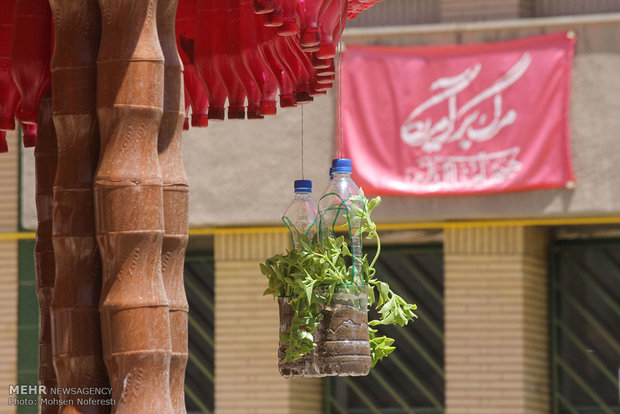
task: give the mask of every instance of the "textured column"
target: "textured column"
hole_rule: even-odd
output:
[[[34,151],[35,163],[35,197],[38,224],[37,229],[34,255],[35,261],[35,272],[36,292],[39,304],[39,384],[46,386],[48,390],[58,385],[53,363],[51,324],[50,309],[55,277],[55,260],[52,240],[53,194],[53,185],[56,172],[57,156],[57,147],[56,136],[52,119],[52,102],[50,97],[46,97],[41,102],[39,107],[38,138]],[[59,405],[41,403],[41,414],[54,414],[59,412]],[[48,399],[59,398],[56,395],[49,393],[43,397]]]
[[[109,387],[108,379],[102,355],[100,320],[98,310],[101,286],[101,264],[95,237],[94,207],[92,186],[99,155],[99,138],[96,114],[96,59],[101,36],[100,13],[96,0],[75,1],[69,0],[50,0],[55,28],[55,46],[51,64],[52,80],[52,115],[58,143],[58,162],[54,184],[53,215],[53,241],[56,275],[51,307],[54,362],[59,387]],[[108,413],[110,408],[102,405],[78,406],[76,395],[60,395],[65,400],[74,399],[74,404],[60,408],[60,413]],[[96,397],[104,399],[109,395],[100,395]]]
[[[445,328],[446,414],[545,414],[549,412],[549,385],[547,292],[546,261],[546,233],[538,228],[510,227],[479,227],[446,230],[444,238],[445,266]]]
[[[169,310],[161,270],[161,256],[164,224],[162,186],[162,178],[158,159],[157,144],[162,114],[164,83],[164,59],[157,32],[157,0],[99,0],[102,16],[102,40],[98,59],[97,108],[101,137],[101,156],[94,184],[98,241],[103,265],[102,297],[100,304],[104,357],[116,403],[115,412],[119,414],[173,413],[169,387],[169,372],[171,353]]]
[[[165,61],[164,70],[164,88],[163,113],[159,132],[158,147],[159,160],[163,181],[164,235],[161,257],[162,275],[169,305],[170,326],[172,353],[170,365],[170,393],[175,414],[182,414],[186,412],[184,396],[184,381],[188,355],[188,304],[184,289],[183,272],[185,252],[188,240],[188,184],[183,165],[181,142],[181,136],[184,118],[183,85],[183,66],[178,53],[175,32],[175,21],[177,0],[158,0],[157,21],[158,33]]]
[[[261,296],[267,285],[267,279],[260,273],[259,264],[267,258],[290,247],[289,233],[264,233],[260,234],[222,234],[215,237],[215,321],[215,411],[219,414],[263,413],[268,414],[322,414],[322,382],[319,378],[285,379],[278,373],[278,339],[279,327],[278,304],[271,296]]]

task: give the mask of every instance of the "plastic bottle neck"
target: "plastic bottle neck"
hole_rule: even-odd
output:
[[[294,197],[297,201],[298,198],[299,200],[303,199],[307,199],[311,197],[311,193],[296,193],[298,192],[294,193]]]
[[[351,172],[334,172],[333,175],[333,180],[335,180],[339,178],[350,178],[351,174]]]

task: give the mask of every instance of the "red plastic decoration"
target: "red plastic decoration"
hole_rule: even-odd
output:
[[[50,74],[50,64],[52,44],[52,34],[51,11],[47,0],[17,0],[15,6],[14,29],[12,44],[11,72],[22,99],[21,122],[25,124],[36,124],[38,119],[38,108],[40,100],[49,88],[51,83]]]
[[[249,71],[258,89],[259,95],[260,115],[274,115],[276,112],[276,99],[278,88],[278,83],[258,43],[258,35],[259,27],[263,28],[262,20],[252,12],[251,1],[247,0],[240,0],[240,21],[242,45],[241,57],[244,64]]]
[[[283,21],[282,25],[278,29],[278,33],[283,36],[296,35],[299,31],[299,26],[297,14],[297,4],[298,0],[283,0]]]
[[[13,130],[15,126],[14,116],[17,105],[20,99],[18,90],[13,81],[10,69],[11,53],[11,49],[13,30],[13,21],[15,0],[0,0],[0,10],[3,10],[0,14],[0,130]],[[5,141],[4,146],[7,146]]]
[[[347,10],[347,19],[354,19],[360,13],[368,9],[373,6],[378,2],[383,0],[350,0]]]
[[[194,44],[194,64],[196,71],[203,83],[207,92],[209,104],[208,117],[211,120],[224,120],[225,116],[225,110],[224,106],[227,97],[227,93],[223,83],[216,70],[216,63],[214,59],[215,51],[215,46],[223,41],[224,36],[215,37],[215,27],[214,23],[216,20],[215,9],[215,5],[213,1],[201,1],[197,3],[196,37]],[[222,13],[216,17],[222,18]]]
[[[284,22],[283,17],[283,0],[273,0],[273,11],[270,12],[264,15],[262,20],[265,27],[277,27],[282,26],[283,22]]]
[[[6,138],[6,132],[1,130],[0,131],[0,153],[3,153],[8,152],[8,146]]]
[[[24,147],[28,148],[36,146],[37,136],[37,130],[38,128],[36,123],[25,123],[21,118],[21,114],[23,113],[22,102],[21,100],[17,106],[16,113],[16,118],[18,121],[22,130],[22,139]]]
[[[331,0],[327,7],[324,9],[320,19],[320,32],[321,40],[318,52],[316,53],[318,58],[323,59],[332,58],[336,56],[336,48],[337,42],[333,35],[342,20],[346,19],[345,15],[348,5],[348,0]],[[337,40],[339,41],[340,36],[337,36]]]
[[[185,84],[189,99],[189,103],[192,109],[191,120],[191,127],[208,127],[208,116],[207,112],[208,108],[208,98],[207,93],[203,85],[196,72],[194,65],[188,63],[185,67],[184,78]]]
[[[189,114],[190,104],[190,99],[187,87],[185,84],[184,89],[184,107],[185,117],[183,125],[183,130],[185,131],[189,130],[190,126]],[[186,84],[185,79],[185,72],[184,75],[184,83]]]
[[[264,14],[272,12],[274,9],[274,0],[253,0],[253,4],[254,12],[257,14]]]
[[[280,92],[280,107],[293,107],[297,105],[294,98],[295,93],[294,88],[294,80],[289,68],[282,61],[276,49],[275,44],[278,35],[275,29],[267,27],[257,27],[257,35],[259,46],[267,63],[273,72],[278,84]]]
[[[319,16],[324,0],[298,0],[298,4],[297,6],[300,22],[300,27],[301,45],[305,51],[315,47],[320,44],[319,20]]]

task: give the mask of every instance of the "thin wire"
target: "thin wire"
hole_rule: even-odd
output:
[[[301,167],[302,179],[305,179],[304,172],[304,106],[300,104],[301,110]]]
[[[337,46],[336,69],[338,85],[337,108],[338,127],[337,138],[337,148],[338,158],[343,158],[342,147],[342,130],[343,132],[342,123],[342,41],[340,38]],[[339,30],[342,32],[344,28],[342,1],[344,0],[339,0],[339,24],[340,22]]]

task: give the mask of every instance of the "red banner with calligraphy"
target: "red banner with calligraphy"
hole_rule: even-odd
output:
[[[348,46],[342,61],[342,146],[344,155],[352,159],[354,180],[369,194],[402,195],[445,195],[487,193],[573,186],[574,178],[570,153],[569,114],[571,71],[575,41],[574,33],[568,32],[493,43],[424,47]]]

